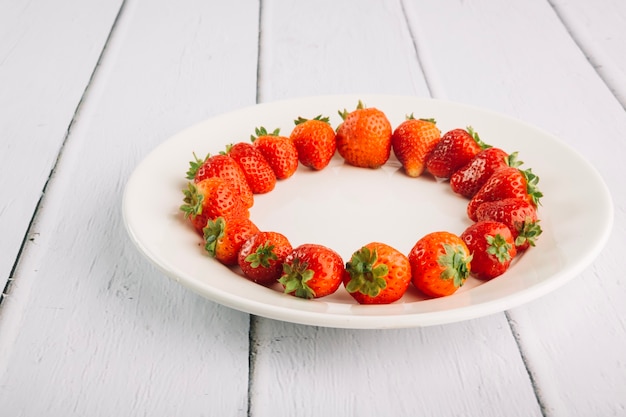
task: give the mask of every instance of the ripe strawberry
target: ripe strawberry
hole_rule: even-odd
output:
[[[225,219],[224,217],[219,217],[213,220],[209,219],[203,231],[205,242],[205,248],[209,255],[215,258],[224,265],[232,266],[237,264],[238,254],[243,244],[252,236],[260,232],[258,228],[249,218],[242,217]]]
[[[463,285],[470,272],[472,257],[465,243],[460,237],[448,232],[442,231],[430,233],[418,240],[410,252],[408,258],[411,265],[412,282],[421,292],[432,297],[440,297],[450,295]]]
[[[471,270],[471,274],[481,279],[491,279],[501,275],[509,268],[511,262],[516,255],[516,250],[513,237],[509,228],[503,223],[491,221],[480,221],[469,226],[460,236],[472,254]]]
[[[293,249],[288,239],[283,235],[277,232],[267,232],[263,231],[256,234],[249,238],[243,245],[240,250],[238,257],[238,263],[242,270],[244,276],[253,281],[264,285],[274,282],[282,275],[283,268],[282,264]]]
[[[433,176],[443,179],[448,179],[456,171],[467,164],[475,155],[488,146],[481,141],[477,133],[469,126],[467,130],[461,129],[455,129],[447,132],[435,146],[428,158],[426,162],[426,168]]]
[[[526,200],[536,207],[542,195],[537,186],[539,179],[530,169],[522,170],[512,167],[501,168],[492,175],[472,198],[467,207],[467,213],[469,218],[474,221],[477,221],[476,211],[482,203],[490,201],[495,201],[507,198],[518,198]]]
[[[229,156],[224,154],[208,155],[204,160],[198,159],[194,153],[195,161],[190,161],[190,168],[187,173],[187,179],[192,180],[196,183],[210,177],[220,177],[227,181],[240,196],[247,208],[251,208],[254,202],[253,194],[246,180],[244,172],[236,161]]]
[[[523,163],[517,160],[517,151],[509,155],[500,148],[491,147],[481,151],[467,164],[452,174],[450,178],[450,185],[453,191],[468,198],[473,197],[476,193],[494,172],[500,168],[509,167],[518,167]]]
[[[280,136],[280,129],[276,129],[270,133],[263,127],[254,129],[256,136],[252,135],[251,139],[255,146],[263,155],[271,167],[277,179],[285,179],[291,177],[296,171],[298,167],[298,153],[295,145],[289,137]]]
[[[253,145],[249,143],[240,142],[233,145],[227,146],[225,153],[234,159],[243,170],[247,182],[253,194],[261,194],[269,192],[273,190],[277,181],[275,173],[261,152]]]
[[[344,111],[339,113],[343,121],[338,127],[336,136],[337,150],[347,163],[358,167],[377,168],[385,164],[390,155],[392,130],[391,126],[385,114],[376,108],[367,108],[359,101],[357,108],[353,112]]]
[[[291,133],[290,136],[297,149],[299,161],[302,165],[315,170],[320,170],[326,167],[330,162],[336,150],[336,144],[335,131],[329,123],[329,119],[320,115],[312,119],[299,118],[294,121],[296,126]]]
[[[372,242],[353,253],[351,259],[346,265],[343,282],[348,293],[360,304],[388,304],[398,300],[404,295],[411,281],[411,268],[408,258],[397,250],[383,243]]]
[[[392,148],[396,156],[402,165],[407,175],[411,177],[418,177],[424,172],[427,158],[437,143],[441,138],[441,132],[437,126],[434,119],[416,119],[412,114],[394,130],[392,137]]]
[[[222,216],[226,218],[249,217],[249,211],[244,205],[241,199],[232,189],[224,179],[217,177],[209,177],[195,184],[189,181],[187,189],[183,190],[184,198],[183,200],[184,204],[180,206],[180,210],[184,212],[184,217],[189,219],[197,232],[202,235],[208,220]]]
[[[288,255],[283,264],[283,273],[279,281],[284,288],[284,292],[298,297],[307,299],[318,298],[334,293],[341,283],[345,271],[342,258],[330,248],[316,244],[304,244],[297,247]]]
[[[476,211],[476,215],[477,221],[483,221],[487,220],[500,222],[506,224],[510,229],[515,240],[516,251],[519,253],[527,249],[531,246],[535,246],[536,240],[542,232],[537,215],[536,207],[527,200],[516,198],[507,198],[501,200],[486,202],[480,205]]]

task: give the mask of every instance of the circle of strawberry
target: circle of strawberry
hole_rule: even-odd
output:
[[[444,231],[430,233],[419,239],[411,250],[408,257],[411,267],[413,284],[423,293],[432,297],[440,297],[450,295],[463,285],[470,273],[472,257],[464,241],[457,235]]]
[[[352,254],[351,259],[346,265],[343,282],[348,293],[360,304],[388,304],[399,300],[405,293],[411,281],[411,268],[408,258],[403,254],[389,245],[377,242],[371,242]]]
[[[267,161],[272,169],[277,179],[286,179],[292,176],[296,172],[298,165],[298,153],[295,145],[289,137],[281,136],[278,128],[269,133],[264,127],[255,128],[255,135],[251,135],[251,140],[255,146],[261,153]]]
[[[292,252],[293,248],[287,237],[280,233],[269,231],[263,231],[253,235],[242,245],[238,255],[238,263],[245,277],[257,283],[265,285],[273,283],[282,275],[283,267],[283,263],[288,255]]]
[[[469,226],[460,236],[463,240],[472,254],[471,270],[471,274],[481,279],[491,279],[501,275],[508,269],[513,259],[517,253],[513,236],[509,228],[503,223],[492,221],[480,221]]]
[[[391,125],[384,112],[374,108],[366,108],[360,100],[356,109],[350,112],[346,110],[338,112],[344,121],[337,127],[336,138],[337,150],[347,163],[356,167],[371,168],[377,168],[386,163],[390,155],[392,130]]]
[[[308,299],[324,297],[335,292],[341,284],[345,269],[341,256],[330,248],[316,244],[304,244],[297,247],[287,256],[283,265],[283,273],[279,280],[284,289],[285,293],[298,297]]]
[[[412,113],[393,131],[392,138],[392,148],[407,175],[411,177],[418,177],[425,171],[427,158],[441,138],[441,132],[437,126],[435,119],[416,119]]]
[[[290,135],[290,137],[296,147],[298,155],[299,162],[306,167],[316,170],[320,170],[326,167],[330,162],[336,151],[336,136],[335,131],[329,123],[329,118],[319,115],[312,119],[305,119],[300,117],[294,121],[295,126]]]

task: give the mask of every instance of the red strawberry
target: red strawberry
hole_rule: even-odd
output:
[[[220,177],[227,181],[232,187],[234,191],[238,192],[246,207],[251,208],[254,202],[253,194],[247,182],[243,171],[237,162],[228,155],[220,154],[211,156],[210,154],[202,161],[194,155],[195,161],[190,161],[190,168],[187,174],[187,178],[197,183],[209,177]]]
[[[297,149],[299,161],[302,165],[315,170],[321,170],[327,166],[335,153],[336,149],[336,144],[335,131],[329,123],[329,118],[320,116],[308,120],[301,117],[295,120],[295,127],[291,133],[290,137]]]
[[[509,268],[511,262],[516,255],[516,250],[513,237],[509,228],[504,223],[489,221],[480,221],[469,226],[460,236],[463,240],[472,254],[471,273],[481,279],[491,279],[501,275]]]
[[[252,135],[251,139],[255,146],[263,155],[271,167],[277,179],[285,179],[290,177],[296,172],[298,165],[298,153],[295,145],[289,137],[280,136],[280,129],[276,129],[270,133],[263,127],[255,129],[256,136]]]
[[[214,220],[209,219],[206,226],[203,230],[206,251],[220,262],[225,265],[231,266],[237,264],[238,254],[243,244],[252,236],[260,232],[258,228],[249,218],[229,218],[219,217]]]
[[[307,299],[318,298],[334,293],[341,283],[345,271],[342,258],[331,249],[321,245],[313,244],[304,244],[297,247],[288,255],[283,264],[283,273],[279,281],[284,288],[284,292],[298,297]]]
[[[430,233],[418,240],[410,252],[408,258],[411,265],[412,282],[421,292],[432,297],[440,297],[450,295],[463,285],[469,275],[472,257],[465,243],[460,237],[448,232],[442,231]]]
[[[450,178],[450,186],[454,192],[469,198],[473,197],[475,194],[495,171],[501,168],[508,167],[518,167],[523,163],[517,160],[517,151],[509,155],[500,148],[491,147],[481,151],[467,164],[452,174]]]
[[[536,207],[527,200],[516,198],[507,198],[501,200],[486,202],[480,205],[476,211],[476,215],[477,221],[483,221],[487,220],[500,222],[506,224],[510,229],[515,240],[516,249],[518,253],[527,249],[531,246],[535,246],[536,239],[542,233],[537,214]]]
[[[536,208],[542,195],[537,186],[539,179],[530,169],[522,170],[512,167],[507,167],[496,171],[485,183],[470,201],[467,207],[467,213],[469,218],[474,221],[477,221],[476,211],[481,204],[490,201],[495,201],[507,198],[518,198],[529,201]]]
[[[411,281],[411,268],[408,258],[397,250],[383,243],[371,242],[352,254],[351,260],[346,265],[343,282],[348,293],[360,304],[388,304],[398,300],[404,295]]]
[[[277,181],[275,173],[261,152],[253,145],[249,143],[240,142],[233,145],[228,145],[225,153],[234,159],[242,169],[246,178],[248,184],[251,190],[255,194],[261,194],[269,192],[273,190]]]
[[[259,232],[247,240],[243,245],[240,250],[238,258],[238,263],[241,268],[244,275],[249,279],[255,282],[265,285],[276,281],[282,274],[283,268],[282,264],[293,249],[288,239],[283,235],[277,232]]]
[[[416,119],[412,114],[394,130],[392,137],[392,148],[396,156],[402,165],[407,175],[411,177],[418,177],[424,172],[427,158],[434,148],[436,144],[441,138],[441,133],[434,119]]]
[[[445,133],[441,139],[435,146],[428,158],[426,162],[426,168],[433,176],[443,179],[448,179],[456,171],[467,164],[475,155],[488,146],[481,141],[477,133],[469,126],[467,130],[461,129],[455,129]]]
[[[359,101],[357,108],[353,112],[344,111],[339,113],[343,119],[337,130],[336,139],[338,152],[348,164],[359,167],[372,168],[377,168],[385,164],[390,155],[392,130],[391,126],[385,114],[376,108],[367,108]]]
[[[222,216],[226,218],[244,217],[249,218],[249,211],[243,204],[242,200],[232,189],[224,179],[217,177],[210,177],[195,184],[189,181],[187,190],[183,190],[184,198],[184,204],[180,206],[180,210],[184,212],[184,216],[189,219],[198,233],[202,235],[208,220]]]

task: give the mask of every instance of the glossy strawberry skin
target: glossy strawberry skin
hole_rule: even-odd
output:
[[[251,143],[240,142],[228,147],[226,153],[236,161],[243,170],[247,182],[253,194],[262,194],[267,193],[273,190],[277,181],[276,175],[262,153]]]
[[[336,138],[335,131],[325,118],[318,116],[317,118],[308,120],[299,118],[295,121],[296,125],[292,131],[290,137],[297,149],[299,161],[303,166],[316,170],[320,170],[326,167],[330,162],[336,151]]]
[[[451,295],[463,285],[469,275],[471,267],[471,255],[463,240],[459,236],[443,231],[429,233],[418,240],[410,252],[408,258],[411,266],[412,282],[416,288],[429,297],[439,297]]]
[[[258,227],[248,218],[230,218],[219,217],[215,220],[209,219],[203,231],[205,242],[205,250],[213,257],[223,264],[229,266],[237,265],[238,255],[240,250],[245,241],[255,234],[260,233]]]
[[[464,166],[458,170],[454,172],[450,178],[450,185],[452,190],[456,193],[469,198],[473,197],[495,171],[501,168],[510,166],[510,162],[509,154],[499,148],[491,147],[481,151]]]
[[[201,235],[203,235],[203,230],[209,219],[216,219],[217,217],[234,218],[240,217],[249,218],[249,210],[244,205],[238,194],[233,191],[231,187],[224,179],[217,177],[209,177],[197,183],[189,182],[187,190],[183,190],[184,196],[184,204],[179,207],[186,217],[190,220],[195,230]]]
[[[526,199],[510,198],[500,200],[487,202],[480,205],[476,211],[476,215],[477,221],[484,221],[488,220],[500,222],[506,224],[511,231],[515,242],[517,253],[527,250],[531,246],[535,246],[536,240],[542,232],[539,222],[536,207]]]
[[[264,231],[251,236],[241,247],[238,257],[238,264],[241,268],[244,276],[254,282],[264,285],[270,284],[276,281],[282,274],[283,268],[282,264],[293,249],[287,237],[278,232]]]
[[[392,128],[385,114],[376,108],[359,108],[345,115],[344,120],[337,129],[336,138],[337,150],[347,163],[356,167],[371,168],[375,169],[385,164],[391,154],[391,144]]]
[[[227,181],[240,196],[243,201],[245,206],[249,208],[253,206],[254,202],[253,194],[246,180],[245,174],[237,162],[228,155],[219,154],[208,156],[199,166],[191,179],[196,183],[210,177],[219,177]]]
[[[488,280],[499,276],[506,272],[517,253],[513,236],[509,228],[503,223],[491,221],[480,221],[468,227],[460,236],[465,243],[472,255],[471,274],[478,278]]]
[[[527,201],[536,207],[542,195],[537,188],[538,178],[529,170],[523,171],[514,167],[505,167],[494,172],[474,196],[470,200],[467,207],[467,215],[473,221],[477,221],[476,211],[480,205],[486,202],[500,200],[508,198],[518,198]]]
[[[406,174],[411,177],[418,177],[425,171],[427,158],[441,138],[441,133],[434,122],[430,120],[415,119],[410,117],[395,128],[392,137],[392,148],[396,156],[402,165]]]
[[[323,297],[334,293],[341,284],[345,270],[342,258],[335,251],[322,245],[314,244],[304,244],[297,247],[287,256],[283,265],[283,273],[279,281],[282,285],[285,293],[298,297],[310,299]]]
[[[252,137],[254,146],[259,150],[269,164],[278,180],[286,179],[292,176],[296,171],[298,167],[298,152],[296,147],[292,140],[288,137],[279,135],[279,129],[275,130],[274,133],[268,133],[262,128],[256,130],[257,136]]]
[[[460,129],[456,129],[449,131],[442,136],[428,157],[426,164],[426,169],[434,176],[441,179],[449,179],[453,173],[465,165],[476,155],[482,150],[482,144],[472,134],[473,132],[468,127],[468,130]]]
[[[411,281],[411,268],[408,258],[402,253],[390,246],[379,242],[373,242],[366,245],[352,255],[351,259],[346,265],[343,282],[348,293],[360,304],[388,304],[399,300],[405,293]]]

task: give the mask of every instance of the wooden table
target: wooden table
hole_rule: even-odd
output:
[[[0,3],[0,285],[6,285],[0,306],[0,416],[333,416],[338,415],[477,416],[626,416],[626,288],[621,259],[626,250],[626,198],[623,190],[626,120],[626,1],[532,0],[521,2],[473,1],[250,1],[33,0]],[[529,122],[559,137],[596,167],[611,190],[615,209],[614,230],[604,250],[590,267],[562,288],[525,305],[498,314],[447,325],[391,330],[350,330],[300,325],[256,317],[213,303],[170,280],[139,253],[129,240],[121,218],[122,193],[132,170],[152,149],[180,130],[215,115],[258,103],[313,95],[379,93],[446,99],[489,109]]]

